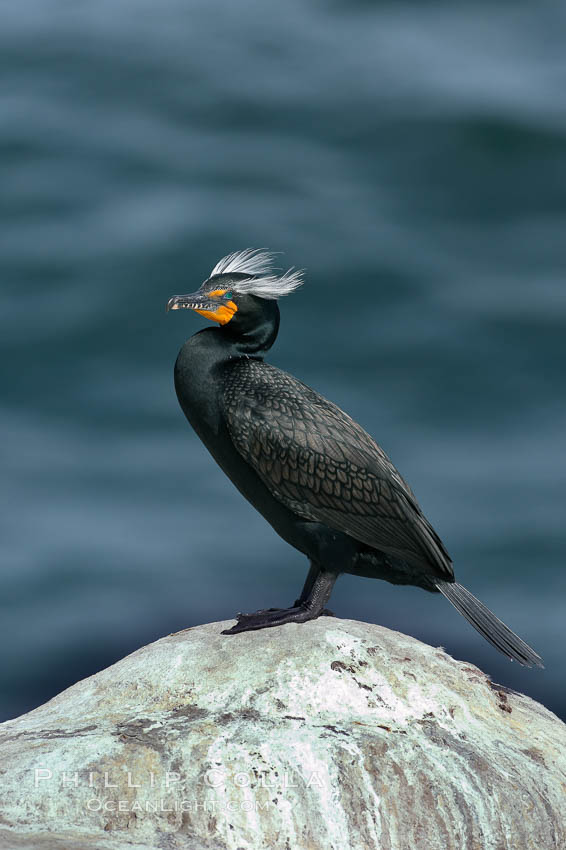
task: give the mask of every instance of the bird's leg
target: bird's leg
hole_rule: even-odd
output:
[[[314,571],[312,565],[305,586],[307,593],[306,598],[297,600],[294,606],[287,609],[266,610],[257,612],[253,614],[237,614],[237,623],[231,628],[226,630],[222,633],[232,635],[243,631],[254,630],[281,625],[290,622],[304,622],[316,618],[322,614],[329,599],[339,573],[318,569],[311,582],[309,580]]]
[[[321,568],[315,561],[311,560],[310,563],[310,568],[300,596],[295,602],[293,607],[298,607],[307,600],[312,590],[314,584],[320,572]],[[321,616],[335,616],[333,612],[328,609],[324,608],[320,613]]]
[[[318,563],[312,560],[310,562],[310,568],[300,596],[293,604],[292,608],[298,607],[307,600],[316,579],[321,569]],[[271,608],[258,610],[254,616],[257,615],[290,610],[286,608],[270,607]],[[321,616],[336,616],[333,612],[325,608],[320,613]]]
[[[321,568],[317,562],[310,560],[310,568],[305,581],[303,588],[299,597],[294,603],[294,607],[298,606],[303,602],[307,600],[312,590],[314,584]]]

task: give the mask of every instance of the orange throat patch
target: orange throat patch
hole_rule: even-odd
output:
[[[228,301],[218,305],[220,306],[214,311],[202,310],[197,309],[194,311],[208,319],[223,325],[229,322],[237,311],[237,305],[232,301]]]

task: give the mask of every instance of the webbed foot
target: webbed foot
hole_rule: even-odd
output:
[[[318,616],[314,611],[310,611],[305,607],[300,606],[284,609],[265,609],[254,613],[248,614],[241,613],[236,616],[237,622],[234,626],[224,631],[221,633],[231,635],[250,630],[255,630],[282,625],[289,622],[305,622]]]
[[[322,615],[329,616],[336,616],[323,606],[329,599],[338,574],[320,570],[316,576],[307,598],[302,601],[298,599],[291,608],[278,608],[264,609],[251,614],[238,614],[236,624],[230,628],[222,631],[222,634],[233,635],[241,632],[278,626],[291,622],[302,623]]]
[[[244,631],[255,630],[282,625],[288,622],[305,622],[311,619],[315,619],[319,616],[337,617],[334,613],[326,608],[318,613],[308,610],[304,605],[296,605],[290,608],[275,608],[263,609],[251,614],[238,613],[236,617],[237,623],[229,629],[223,630],[221,634],[236,634]]]

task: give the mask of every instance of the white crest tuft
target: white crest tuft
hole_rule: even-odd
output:
[[[246,249],[231,254],[223,258],[216,264],[211,273],[210,278],[222,274],[244,274],[252,276],[249,280],[236,281],[232,284],[234,291],[240,294],[252,294],[267,299],[276,299],[292,292],[303,284],[303,271],[290,269],[283,274],[278,274],[274,267],[275,257],[273,253],[258,249]]]

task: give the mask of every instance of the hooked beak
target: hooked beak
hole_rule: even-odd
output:
[[[168,313],[171,310],[185,309],[202,310],[212,310],[216,309],[218,305],[198,292],[187,295],[176,295],[169,299],[166,309]]]
[[[224,301],[220,301],[218,297],[212,298],[208,292],[198,291],[192,294],[174,296],[167,302],[167,311],[182,309],[191,309],[208,319],[223,325],[230,321],[238,309],[237,305],[232,300]],[[223,295],[227,290],[214,291],[214,295]]]

